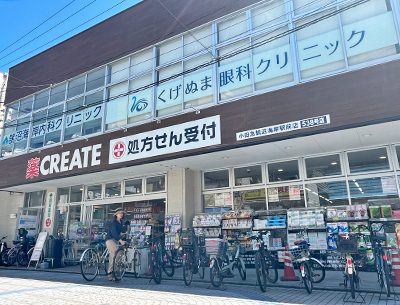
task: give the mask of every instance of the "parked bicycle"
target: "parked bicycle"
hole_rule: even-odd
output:
[[[371,234],[371,239],[373,243],[372,245],[374,256],[375,264],[377,272],[378,278],[378,282],[381,288],[385,290],[385,293],[389,298],[391,294],[390,285],[391,271],[387,261],[388,254],[387,251],[392,247],[383,246],[382,243],[385,244],[386,240],[385,235],[379,233],[383,229],[383,224],[380,224],[375,227],[372,227]]]
[[[267,280],[272,283],[276,282],[278,278],[278,273],[277,269],[278,263],[277,257],[269,251],[265,242],[264,237],[269,238],[271,232],[263,231],[258,231],[258,235],[257,235],[250,238],[257,241],[256,246],[258,249],[255,255],[255,267],[257,279],[260,288],[262,292],[266,292]]]
[[[200,278],[203,279],[205,275],[205,268],[208,263],[206,256],[204,244],[204,236],[196,236],[193,229],[188,229],[184,230],[180,230],[180,245],[182,248],[182,253],[183,277],[185,285],[189,286],[191,283],[193,278],[193,274],[199,274]]]
[[[299,264],[300,274],[302,284],[305,286],[306,291],[310,294],[312,293],[314,283],[318,283],[322,282],[325,278],[325,268],[321,262],[317,259],[311,256],[309,249],[310,245],[306,239],[305,235],[307,232],[307,230],[301,230],[297,235],[301,238],[295,242],[295,248],[291,249],[291,254],[293,257],[293,264]]]
[[[226,255],[226,249],[221,249],[217,250],[217,253],[210,251],[210,244],[217,243],[220,245],[217,247],[227,247],[227,242],[216,239],[211,239],[206,241],[206,247],[207,251],[210,255],[210,280],[213,286],[217,288],[221,285],[224,278],[228,273],[236,268],[238,269],[241,278],[244,280],[246,279],[246,271],[245,264],[240,252],[241,247],[240,243],[237,239],[233,242],[234,248],[230,255]]]
[[[4,237],[2,237],[0,241],[0,265],[9,266],[8,259],[4,261],[3,260],[3,253],[4,253],[8,252],[10,248],[8,248],[7,244],[4,240],[8,237],[6,236]]]
[[[365,234],[361,233],[357,233],[353,234],[345,233],[339,234],[337,233],[332,236],[334,236],[338,252],[343,253],[346,257],[344,275],[344,281],[343,286],[347,289],[348,285],[350,289],[351,296],[354,300],[356,298],[355,291],[359,290],[360,286],[359,267],[362,266],[365,261],[365,255],[360,255],[358,248],[358,236],[364,236]]]
[[[101,243],[92,243],[92,247],[85,250],[82,254],[80,259],[81,273],[84,279],[88,281],[93,281],[99,273],[101,269],[105,271],[105,275],[108,275],[108,267],[109,263],[108,260],[109,256],[109,252],[107,248]],[[105,249],[101,252],[100,249]]]
[[[154,238],[151,242],[150,253],[150,267],[152,278],[156,284],[160,284],[162,277],[162,271],[164,271],[167,275],[171,277],[174,275],[175,269],[174,263],[172,258],[167,251],[166,251],[162,241],[162,236]]]
[[[121,281],[127,269],[133,270],[134,275],[137,279],[140,275],[141,263],[141,254],[137,247],[137,241],[141,234],[134,237],[128,242],[123,245],[119,245],[115,257],[114,255],[113,269],[113,273],[116,281]]]

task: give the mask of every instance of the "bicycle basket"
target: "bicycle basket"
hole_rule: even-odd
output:
[[[338,235],[338,237],[336,243],[337,247],[337,251],[343,253],[347,253],[351,254],[358,253],[358,239],[357,235],[348,235],[348,238]]]
[[[291,250],[290,248],[289,252],[295,259],[301,256],[302,251],[308,249],[308,245],[306,241],[304,241],[294,246]]]
[[[180,237],[180,245],[183,246],[191,246],[195,244],[195,235],[193,229],[182,229]]]
[[[217,238],[215,239],[206,239],[205,241],[206,251],[207,255],[214,255],[220,257],[226,256],[225,255],[227,250],[228,244],[226,240]]]

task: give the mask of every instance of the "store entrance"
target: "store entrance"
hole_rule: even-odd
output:
[[[122,208],[127,212],[127,216],[124,217],[123,222],[130,220],[130,236],[132,236],[145,232],[146,226],[151,225],[153,233],[162,233],[164,229],[165,207],[165,199],[154,199],[152,200],[147,200],[101,205],[96,205],[92,206],[91,225],[90,238],[91,242],[98,242],[105,241],[109,225],[114,218],[114,214],[117,208]]]

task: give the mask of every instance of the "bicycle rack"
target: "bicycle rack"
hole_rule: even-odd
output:
[[[383,293],[383,289],[382,286],[380,292],[379,296],[379,300],[387,301],[391,300],[395,302],[392,304],[396,304],[398,300],[399,302],[400,300],[398,294],[395,292],[394,287],[393,285],[388,286],[392,288],[392,296],[390,297],[386,297],[386,294]],[[384,296],[382,299],[382,295]]]

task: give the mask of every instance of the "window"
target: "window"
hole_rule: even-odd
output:
[[[341,171],[340,156],[338,155],[333,155],[329,156],[326,156],[310,158],[306,158],[305,161],[306,166],[307,178],[314,178],[328,176],[336,175],[340,175]]]
[[[8,121],[14,119],[18,116],[19,106],[19,102],[17,102],[7,107],[6,116],[6,120]]]
[[[87,187],[87,198],[88,200],[97,199],[101,199],[102,197],[102,185],[100,184],[98,185],[91,185]]]
[[[50,99],[49,104],[51,105],[65,100],[65,90],[66,84],[62,84],[51,89],[50,95]]]
[[[146,178],[146,192],[149,193],[163,191],[165,191],[165,176],[163,175],[161,176],[159,176]]]
[[[389,1],[381,0],[372,0],[365,3],[358,5],[353,8],[346,10],[341,13],[341,17],[346,50],[349,65],[353,65],[372,60],[398,54],[399,52],[399,47],[396,29],[394,21],[392,9]]]
[[[83,135],[86,135],[102,131],[101,130],[101,127],[103,114],[102,110],[104,106],[102,103],[103,99],[103,91],[99,91],[92,94],[85,96],[84,106],[86,106],[82,114],[83,118]]]
[[[108,69],[108,83],[114,83],[125,79],[128,78],[129,74],[129,58],[125,58],[125,59],[120,60],[110,65]]]
[[[210,66],[184,75],[184,96],[185,108],[190,104],[190,106],[198,106],[204,104],[213,102],[213,77],[212,66]],[[184,72],[194,68],[206,63],[210,62],[212,58],[210,54],[206,54],[184,62]]]
[[[107,183],[105,186],[105,196],[106,198],[111,197],[121,196],[121,182],[116,182],[112,183]]]
[[[126,125],[127,113],[127,108],[128,96],[123,96],[119,97],[119,96],[127,93],[128,89],[128,82],[125,82],[114,86],[108,89],[108,101],[106,105],[107,106],[106,123],[106,128],[107,130],[115,128]]]
[[[142,179],[133,179],[131,180],[126,180],[125,183],[125,195],[129,195],[140,194],[143,192],[142,189]]]
[[[257,30],[263,27],[267,27],[273,25],[271,24],[277,23],[283,21],[287,19],[287,15],[285,9],[285,1],[281,0],[276,1],[272,1],[271,3],[258,8],[253,9],[251,12],[252,29]]]
[[[160,66],[177,59],[180,59],[182,56],[182,39],[183,38],[179,37],[175,39],[174,39],[159,46],[157,48],[158,59],[157,66]]]
[[[57,204],[64,204],[69,203],[69,199],[70,189],[69,187],[65,188],[60,188],[57,190],[58,200],[57,199]]]
[[[221,42],[225,41],[232,38],[246,33],[247,31],[247,23],[246,14],[244,13],[237,16],[226,21],[224,21],[218,24],[218,41]]]
[[[204,175],[204,189],[213,189],[218,188],[229,187],[229,170],[218,170],[220,171],[205,172]]]
[[[235,186],[247,185],[256,184],[262,183],[262,176],[261,165],[254,165],[256,166],[251,166],[239,168],[235,168],[234,171],[235,182]]]
[[[33,207],[40,207],[44,206],[45,200],[44,195],[45,197],[45,191],[36,191],[34,192],[27,193],[26,192],[25,197],[24,207],[28,208]]]
[[[223,211],[232,209],[233,200],[232,199],[232,194],[229,192],[222,192],[224,193],[204,194],[203,196],[203,200],[205,209],[210,212],[215,211]]]
[[[141,90],[133,93],[129,95],[128,110],[128,124],[134,123],[145,119],[146,115],[150,114],[152,110],[153,100],[153,91],[152,87],[147,89]],[[150,74],[131,80],[129,90],[133,91],[149,84],[152,83],[152,76],[153,75]]]
[[[299,208],[305,207],[304,194],[303,185],[289,185],[291,186],[273,187],[267,189],[268,195],[268,210],[282,209]]]
[[[31,113],[32,109],[33,98],[31,96],[30,98],[22,100],[20,103],[19,114],[18,116],[20,116]],[[40,96],[39,94],[38,96]],[[37,109],[36,107],[35,109]]]
[[[33,109],[36,110],[37,110],[44,107],[48,106],[49,100],[49,90],[45,91],[36,95],[35,96],[34,105]],[[31,110],[27,111],[30,112]]]
[[[183,91],[182,86],[182,77],[179,77],[162,83],[157,86],[157,99],[156,104],[157,116],[161,116],[172,113],[178,112],[182,110]],[[179,63],[160,70],[157,74],[158,76],[158,81],[161,81],[167,79],[172,76],[182,72],[182,65],[183,64]]]
[[[20,153],[27,150],[27,143],[29,132],[30,120],[30,116],[17,120],[17,125],[16,129],[15,138],[13,153]]]
[[[288,30],[288,26],[283,26],[273,31],[254,38],[252,40],[252,44],[258,46],[252,49],[253,55],[253,65],[255,88],[256,90],[260,90],[287,83],[293,82],[294,80],[292,61],[292,56],[290,42],[290,35],[283,35],[283,37],[278,39],[272,39],[274,36],[282,34]],[[263,43],[269,39],[272,40],[267,43]]]
[[[363,179],[354,179],[349,182],[349,186],[351,198],[352,205],[358,204],[362,204],[366,203],[370,199],[393,198],[398,198],[398,194],[396,182],[394,176],[387,176],[385,177],[379,177]]]
[[[82,126],[82,111],[84,98],[80,98],[75,100],[68,102],[67,105],[67,110],[65,126],[64,141],[66,141],[80,137],[82,134],[81,128]]]
[[[145,71],[152,69],[153,65],[153,48],[146,50],[136,54],[131,57],[131,64],[130,71],[131,76],[136,75]]]
[[[72,186],[70,192],[70,202],[81,202],[82,200],[83,186],[81,185],[77,185],[79,186]]]
[[[98,88],[104,86],[105,78],[105,68],[98,70],[88,74],[87,77],[86,92],[88,92],[90,91]]]
[[[219,57],[226,58],[219,62],[218,72],[220,100],[223,100],[242,95],[252,92],[252,65],[250,61],[250,52],[248,51],[242,52],[235,56],[231,57],[236,51],[249,47],[249,38],[220,49],[218,52]]]
[[[46,132],[47,126],[46,122],[47,116],[47,111],[43,111],[41,112],[35,113],[33,117],[33,124],[32,131],[31,135],[30,148],[33,149],[39,148],[44,146],[44,139]]]
[[[186,56],[200,52],[204,50],[204,48],[210,48],[212,45],[212,30],[211,26],[209,26],[193,31],[191,33],[184,36],[184,56]]]
[[[2,157],[12,155],[12,152],[15,139],[15,133],[16,127],[12,124],[10,125],[5,125],[4,137],[3,140],[1,154]]]
[[[330,182],[307,184],[305,185],[307,200],[307,206],[310,207],[324,206],[349,205],[347,186],[345,181],[333,181],[335,182]]]
[[[68,85],[68,99],[77,95],[83,94],[84,93],[85,85],[85,76],[83,76],[81,77],[76,79],[69,82]]]
[[[379,148],[377,149],[369,150],[353,152],[348,152],[347,155],[349,163],[350,173],[368,172],[371,171],[386,170],[390,169],[387,152],[386,148]]]
[[[297,37],[299,65],[301,70],[300,74],[303,79],[323,74],[345,68],[345,62],[344,58],[342,37],[339,25],[338,17],[335,13],[333,16],[322,20],[308,26],[296,32]],[[298,27],[311,22],[316,19],[334,12],[334,10],[330,10],[312,16],[297,22],[295,26]]]
[[[292,161],[288,161],[269,164],[267,165],[268,167],[268,172],[269,182],[276,182],[290,180],[296,180],[300,178],[299,173],[298,163],[297,159]]]
[[[266,202],[265,189],[263,188],[261,189],[256,189],[241,191],[234,191],[233,194],[234,209],[251,209],[256,211],[259,210],[266,210]]]
[[[318,10],[316,9],[321,8],[325,7],[331,3],[332,3],[331,0],[314,1],[312,0],[295,0],[293,1],[294,5],[294,14],[297,15],[304,14],[302,13]]]
[[[49,109],[48,112],[47,125],[45,137],[45,145],[48,145],[60,142],[61,140],[61,132],[63,124],[63,115],[64,105],[60,105]]]

